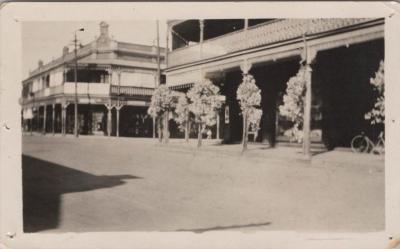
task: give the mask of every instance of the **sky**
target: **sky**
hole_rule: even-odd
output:
[[[61,56],[63,47],[69,44],[70,52],[73,48],[72,42],[75,30],[82,28],[86,30],[77,33],[79,41],[84,45],[94,40],[100,34],[99,25],[100,21],[74,22],[76,21],[67,22],[63,21],[39,22],[28,21],[22,23],[22,44],[23,78],[29,77],[29,72],[37,68],[38,61],[42,59],[45,64]],[[156,20],[114,21],[103,20],[109,24],[109,33],[112,38],[118,41],[149,45],[156,44]],[[160,46],[165,46],[166,42],[166,21],[160,21]]]

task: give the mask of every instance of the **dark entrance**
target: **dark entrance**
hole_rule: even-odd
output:
[[[107,110],[104,105],[84,104],[79,104],[78,109],[79,134],[90,135],[106,135],[107,114]],[[74,104],[70,104],[67,108],[66,128],[66,132],[72,134],[74,129]]]
[[[152,119],[147,113],[148,107],[124,106],[120,111],[120,131],[119,129],[120,136],[139,137],[152,137],[153,128]],[[113,117],[113,123],[114,121],[113,127],[117,127],[116,126],[116,114],[114,110]],[[116,133],[116,129],[114,128],[113,131],[114,135]]]
[[[242,126],[243,121],[239,104],[237,100],[237,96],[236,92],[242,80],[242,72],[238,69],[226,72],[224,82],[221,87],[220,91],[222,95],[226,97],[224,106],[224,111],[221,112],[222,116],[221,120],[223,120],[223,143],[239,143],[242,139]]]
[[[376,137],[383,128],[382,126],[371,126],[369,121],[365,120],[364,116],[373,106],[375,101],[376,95],[370,83],[370,78],[375,76],[375,72],[378,70],[380,60],[384,59],[384,41],[381,39],[375,41],[319,52],[313,68],[313,87],[319,90],[322,101],[322,116],[323,140],[326,146],[331,149],[337,146],[342,146],[349,147],[352,138],[364,131],[369,137]]]
[[[272,145],[276,144],[277,138],[278,128],[286,128],[289,124],[283,119],[279,117],[278,109],[282,101],[282,97],[286,88],[286,83],[290,77],[296,74],[299,68],[299,58],[292,58],[288,60],[276,62],[271,62],[253,65],[249,73],[253,75],[259,88],[261,89],[262,100],[261,101],[261,107],[263,111],[263,115],[260,124],[260,130],[256,136],[256,141]],[[239,69],[226,72],[223,86],[221,88],[221,94],[226,95],[225,111],[222,112],[222,120],[226,120],[223,131],[225,143],[239,143],[242,139],[242,119],[241,112],[236,93],[239,85],[242,81],[242,72]]]
[[[254,65],[252,70],[250,72],[254,77],[258,86],[261,90],[261,107],[263,111],[263,115],[260,124],[260,130],[258,138],[257,136],[257,141],[274,146],[276,142],[285,141],[288,139],[284,137],[284,131],[292,126],[292,122],[279,115],[279,107],[283,102],[283,96],[286,90],[286,84],[288,80],[298,72],[300,66],[299,64],[300,58],[297,57],[268,64],[262,65]]]

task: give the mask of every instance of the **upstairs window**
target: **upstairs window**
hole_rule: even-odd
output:
[[[49,88],[50,86],[50,75],[47,75],[45,78],[45,88]]]

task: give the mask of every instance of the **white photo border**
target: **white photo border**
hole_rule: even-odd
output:
[[[386,248],[390,238],[400,236],[400,174],[400,97],[400,33],[397,29],[400,25],[400,4],[387,2],[230,2],[181,2],[169,3],[119,2],[30,3],[9,3],[0,5],[0,99],[1,103],[0,118],[1,123],[0,134],[0,247],[21,249],[28,248],[146,248],[313,248]],[[122,20],[217,18],[239,18],[269,17],[273,18],[362,17],[385,17],[386,132],[385,185],[385,219],[386,227],[384,231],[368,233],[342,233],[279,231],[261,231],[250,233],[227,231],[219,231],[196,234],[189,232],[101,232],[45,234],[23,233],[22,220],[22,187],[20,106],[18,100],[20,96],[22,76],[22,58],[21,23],[25,21],[79,21]]]

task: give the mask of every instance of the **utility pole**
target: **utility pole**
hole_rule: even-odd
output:
[[[75,62],[74,70],[74,77],[75,89],[74,108],[74,135],[77,139],[79,131],[78,125],[78,105],[77,86],[77,71],[78,67],[77,50],[77,41],[78,43],[77,36],[77,32],[80,31],[84,31],[84,28],[80,28],[74,32],[74,41],[73,39],[74,45],[74,64]]]
[[[171,31],[170,31],[172,27],[167,27],[166,37],[166,41],[165,56],[165,63],[167,69],[168,67],[168,61],[169,45],[169,35]]]
[[[77,63],[77,35],[75,30],[74,39],[74,60],[75,64],[74,71],[75,92],[74,91],[75,96],[74,101],[74,136],[77,137],[78,137],[78,106],[77,87]]]
[[[30,94],[30,95],[33,99],[32,110],[32,117],[30,121],[31,128],[30,132],[32,133],[30,134],[32,137],[33,133],[33,126],[34,116],[35,100],[35,94],[33,92],[33,88],[32,91]]]
[[[303,135],[303,153],[308,160],[311,156],[311,142],[310,138],[311,122],[311,103],[312,99],[311,78],[311,62],[312,58],[310,58],[309,53],[310,53],[307,42],[306,31],[303,35],[304,51],[304,60],[303,64],[305,67],[305,82],[306,92],[304,100],[305,100],[304,106]]]
[[[120,119],[120,110],[122,107],[121,103],[120,102],[120,98],[121,92],[120,94],[121,77],[121,68],[118,68],[118,72],[117,70],[118,76],[118,91],[117,100],[116,113],[117,117],[116,132],[116,136],[119,137],[119,133]]]
[[[156,24],[157,30],[157,40],[156,38],[157,42],[157,85],[158,87],[161,83],[161,78],[160,80],[161,76],[160,63],[160,53],[159,36],[159,20],[157,20],[156,22],[157,26]]]
[[[156,35],[157,53],[157,67],[156,84],[156,88],[160,86],[161,80],[160,60],[160,56],[159,37],[159,20],[156,20]],[[161,124],[162,120],[161,117],[156,117],[158,118],[153,118],[153,136],[155,139],[156,128],[156,124],[157,122],[158,132],[158,136],[161,143],[162,136],[161,133]]]

